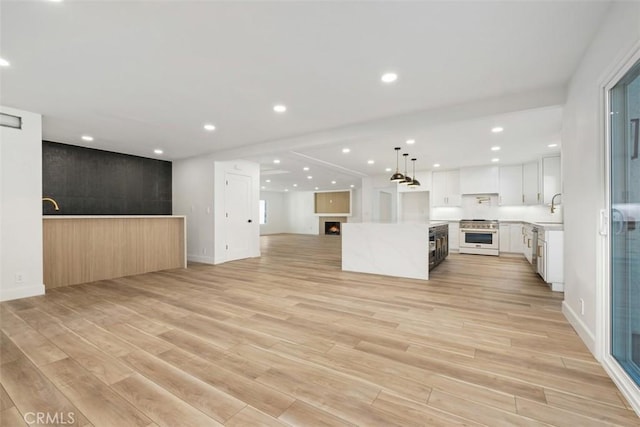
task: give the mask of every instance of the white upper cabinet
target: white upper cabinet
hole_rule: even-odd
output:
[[[472,167],[462,168],[460,171],[460,194],[497,194],[499,191],[499,184],[500,178],[498,166],[482,166],[480,167]]]
[[[523,165],[514,165],[512,166],[502,166],[499,170],[499,204],[505,206],[523,205]]]
[[[552,198],[554,194],[561,193],[561,167],[560,156],[554,157],[545,157],[542,162],[543,172],[543,204],[551,204]]]
[[[433,172],[432,177],[432,206],[436,207],[447,206],[458,206],[461,204],[460,185],[460,175],[458,170],[452,170],[448,171],[443,171]]]
[[[523,204],[528,205],[533,205],[541,203],[539,184],[539,166],[537,160],[523,165],[522,185],[523,193]]]

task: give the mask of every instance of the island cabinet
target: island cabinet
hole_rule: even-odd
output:
[[[448,171],[443,171],[433,172],[432,179],[432,206],[436,207],[449,206],[460,206],[461,202],[460,183],[460,177],[459,170],[452,170]]]
[[[442,224],[438,225],[432,226],[429,229],[429,272],[437,266],[448,256],[449,250],[449,233],[448,224]]]
[[[428,280],[430,269],[444,260],[448,252],[448,225],[442,221],[429,224],[407,223],[347,223],[343,224],[341,239],[342,247],[342,270],[416,279]]]

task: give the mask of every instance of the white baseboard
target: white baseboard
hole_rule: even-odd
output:
[[[562,311],[565,316],[574,329],[588,348],[591,353],[596,357],[596,342],[594,334],[590,330],[573,309],[564,301],[562,305]]]
[[[211,257],[187,254],[187,261],[191,262],[195,262],[209,264],[214,264],[214,259]]]
[[[640,389],[627,375],[611,355],[604,356],[604,359],[602,365],[613,381],[636,413],[640,418]]]
[[[45,294],[45,288],[44,284],[40,284],[36,285],[24,286],[15,287],[7,289],[0,289],[0,301],[6,301],[30,297],[37,296]]]

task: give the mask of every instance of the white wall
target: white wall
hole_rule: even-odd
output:
[[[0,127],[0,300],[8,300],[44,294],[45,290],[43,282],[42,207],[42,132],[40,115],[2,106],[0,112],[7,114],[22,117],[22,129]],[[16,283],[17,275],[22,276],[22,283]]]
[[[599,333],[597,314],[597,306],[602,297],[597,294],[603,283],[600,273],[603,265],[602,238],[598,233],[599,225],[599,210],[605,207],[604,157],[605,149],[604,128],[605,114],[603,89],[612,73],[621,66],[620,62],[640,39],[640,2],[614,3],[609,14],[581,62],[569,85],[568,97],[564,112],[562,137],[564,186],[563,200],[565,224],[565,291],[564,312],[592,352],[600,359],[596,346]],[[580,299],[584,300],[585,308],[584,315],[580,315]]]
[[[267,220],[266,224],[260,225],[260,234],[263,235],[283,233],[288,233],[288,212],[285,203],[285,194],[289,193],[266,191],[261,191],[260,195],[260,199],[266,201],[266,216]]]
[[[227,171],[252,176],[252,209],[255,220],[255,239],[251,244],[251,256],[259,256],[259,235],[258,212],[259,180],[259,164],[240,160],[236,161],[216,162],[213,155],[186,159],[173,162],[172,190],[173,194],[173,214],[187,216],[187,259],[191,261],[213,264],[225,261],[225,242],[226,236],[224,228],[224,176]]]
[[[636,412],[640,414],[640,389],[628,377],[610,355],[608,349],[608,281],[605,276],[607,259],[606,238],[599,235],[599,210],[606,208],[605,157],[605,122],[607,118],[604,89],[629,58],[640,49],[640,2],[612,3],[607,17],[584,56],[569,84],[568,97],[564,112],[562,137],[564,190],[563,198],[565,225],[564,269],[565,273],[565,299],[563,303],[563,312],[586,344],[605,368]],[[584,315],[580,309],[580,299],[584,300]]]
[[[315,192],[304,191],[276,192],[262,191],[260,198],[267,201],[267,224],[261,226],[261,235],[281,233],[304,234],[319,234],[319,216],[314,213],[315,196]],[[348,222],[362,222],[362,198],[363,192],[359,189],[352,189],[351,211],[352,215],[348,218]]]
[[[314,209],[315,201],[314,192],[297,192],[286,192],[285,199],[286,211],[289,224],[287,233],[304,234],[319,234],[319,220],[318,216],[314,214]]]
[[[207,157],[202,158],[192,158],[173,162],[172,172],[173,215],[185,215],[187,219],[187,259],[191,261],[214,264],[214,242],[215,238],[214,225],[214,161]]]

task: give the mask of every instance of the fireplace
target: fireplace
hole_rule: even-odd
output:
[[[347,217],[329,216],[319,216],[319,228],[318,230],[320,235],[337,236],[341,235],[342,228],[342,224],[347,222]]]
[[[341,225],[342,224],[338,221],[325,221],[324,226],[324,234],[327,235],[340,235]]]

